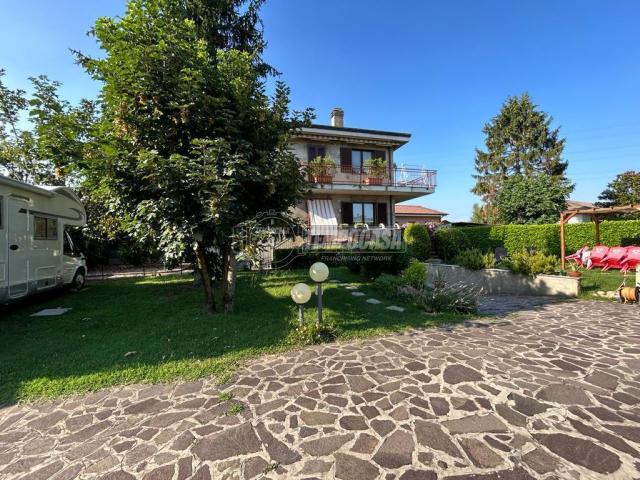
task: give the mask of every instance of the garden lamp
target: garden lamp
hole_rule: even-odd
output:
[[[318,308],[317,324],[319,325],[322,320],[322,283],[327,280],[329,274],[329,270],[326,264],[320,262],[316,262],[310,267],[309,274],[311,278],[316,284],[316,292],[317,296]]]
[[[294,302],[298,305],[299,311],[299,321],[301,325],[304,323],[304,304],[310,300],[311,296],[311,290],[309,286],[304,283],[297,283],[292,287],[291,292],[291,296]]]

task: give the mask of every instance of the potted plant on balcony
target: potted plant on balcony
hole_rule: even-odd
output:
[[[376,158],[371,158],[365,161],[364,165],[366,173],[365,184],[370,185],[382,185],[384,181],[388,174],[388,165],[387,161],[383,158],[379,157],[374,157]]]
[[[335,167],[335,163],[331,157],[327,156],[318,156],[309,161],[308,168],[308,173],[310,178],[313,183],[332,183]]]

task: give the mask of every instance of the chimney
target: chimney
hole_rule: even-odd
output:
[[[336,107],[332,109],[331,114],[331,126],[336,127],[340,127],[340,128],[344,127],[344,112],[341,108],[337,107]]]

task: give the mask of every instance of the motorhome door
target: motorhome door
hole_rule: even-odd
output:
[[[9,198],[7,223],[8,227],[8,262],[9,298],[15,298],[23,296],[28,293],[28,269],[29,229],[27,203],[23,200],[13,198]]]

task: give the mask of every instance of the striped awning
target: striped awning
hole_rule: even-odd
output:
[[[307,200],[308,207],[310,230],[310,235],[337,236],[338,223],[333,206],[330,200],[325,199],[321,200]]]

